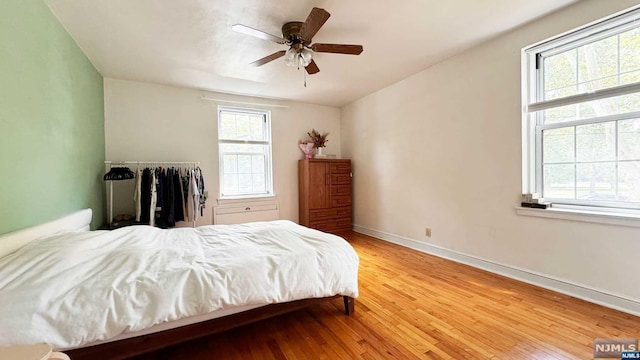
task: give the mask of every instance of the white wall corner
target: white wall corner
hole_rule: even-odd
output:
[[[353,231],[416,250],[425,253],[467,265],[510,278],[557,292],[640,317],[640,301],[620,295],[578,284],[565,280],[553,278],[547,275],[536,273],[528,270],[494,262],[412,239],[407,237],[401,236],[354,224]]]

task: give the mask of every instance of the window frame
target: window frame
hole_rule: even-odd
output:
[[[219,200],[246,199],[272,197],[274,196],[273,183],[272,146],[271,117],[271,112],[267,110],[225,106],[219,105],[217,108],[218,151],[219,155],[218,159],[219,165]],[[265,158],[265,184],[266,192],[256,192],[227,195],[223,194],[224,184],[224,156],[228,154],[241,154],[237,152],[226,152],[222,151],[222,144],[237,144],[260,145],[266,145]],[[223,112],[239,114],[259,115],[263,117],[263,129],[266,140],[237,140],[221,139],[221,116]]]
[[[544,110],[627,94],[640,94],[640,83],[620,85],[591,92],[585,92],[549,100],[544,100],[544,57],[552,56],[638,27],[640,16],[640,5],[629,9],[586,25],[576,30],[567,32],[522,49],[522,187],[523,193],[536,193],[543,194],[543,131],[553,129],[573,127],[591,124],[613,122],[616,127],[616,150],[618,141],[617,121],[640,118],[640,111],[589,118],[557,123],[545,124],[541,121]],[[550,199],[554,207],[583,210],[593,209],[615,213],[626,212],[636,214],[640,207],[640,203],[630,202],[619,202],[591,201],[584,199]],[[617,152],[615,160],[616,168],[619,163]],[[576,158],[573,163],[578,163]]]

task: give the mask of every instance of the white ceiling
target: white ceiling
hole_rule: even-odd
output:
[[[341,106],[416,73],[440,61],[491,37],[579,0],[266,0],[45,0],[52,10],[103,76],[181,86],[229,93],[291,100],[335,106]],[[276,35],[281,35],[281,25],[288,21],[304,21],[313,6],[326,9],[332,15],[314,38],[313,42],[355,44],[363,44],[364,52],[358,56],[321,53],[313,54],[321,72],[307,77],[307,88],[303,86],[305,71],[286,66],[283,57],[256,69],[247,64],[286,47],[231,31],[231,25],[239,23]]]

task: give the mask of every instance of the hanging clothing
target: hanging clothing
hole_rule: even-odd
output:
[[[203,211],[205,207],[206,199],[204,180],[201,169],[198,167],[196,170],[197,175],[197,179],[199,198],[198,197],[199,202],[198,207],[200,214],[200,216],[203,216]]]
[[[189,194],[189,188],[191,175],[190,174],[191,171],[189,169],[185,169],[183,173],[181,175],[181,180],[183,189],[183,193],[184,199],[183,199],[185,206],[185,215],[186,217],[188,213],[187,209],[187,205]],[[186,220],[189,221],[191,220]]]
[[[145,224],[150,224],[150,211],[149,211],[151,203],[151,190],[152,186],[151,169],[145,168],[142,173],[141,182],[141,196],[140,200],[141,210],[140,223]]]
[[[134,200],[135,212],[135,221],[140,223],[141,219],[141,213],[142,205],[141,207],[142,185],[142,171],[139,167],[136,171],[135,176]]]
[[[187,205],[188,209],[189,221],[195,222],[198,218],[199,198],[200,194],[199,193],[195,170],[189,172],[189,183]]]
[[[164,202],[164,188],[165,182],[163,174],[164,174],[164,169],[160,167],[154,170],[155,172],[157,184],[156,188],[157,198],[156,203],[156,207],[155,211],[162,211],[162,209]]]
[[[127,167],[123,166],[113,166],[103,177],[104,180],[123,180],[134,179],[135,174]]]
[[[175,222],[184,221],[184,211],[182,189],[180,175],[178,169],[173,170],[174,197],[175,218]]]
[[[187,204],[188,200],[188,190],[189,184],[188,169],[180,169],[180,185],[182,197],[183,216],[185,221],[189,222],[190,221],[188,212],[188,208]]]
[[[173,168],[169,169],[162,170],[161,176],[163,185],[162,188],[163,203],[158,222],[158,226],[165,228],[175,226],[175,210],[176,204],[175,199],[174,170]]]
[[[200,168],[156,168],[136,168],[135,177],[136,181],[133,196],[137,223],[166,228],[175,227],[176,223],[182,221],[194,222],[202,215],[206,200],[202,172]]]
[[[151,171],[151,198],[150,205],[148,211],[150,219],[148,224],[151,226],[155,226],[155,221],[156,215],[155,217],[157,198],[157,190],[158,182],[155,171]]]

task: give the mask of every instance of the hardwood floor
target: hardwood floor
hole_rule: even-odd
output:
[[[236,329],[225,333],[196,340],[135,358],[140,360],[165,359],[386,359],[585,359],[593,358],[592,343],[594,338],[640,338],[640,318],[520,282],[355,233],[342,234],[354,246],[360,257],[359,290],[354,316],[344,316],[341,299]]]

